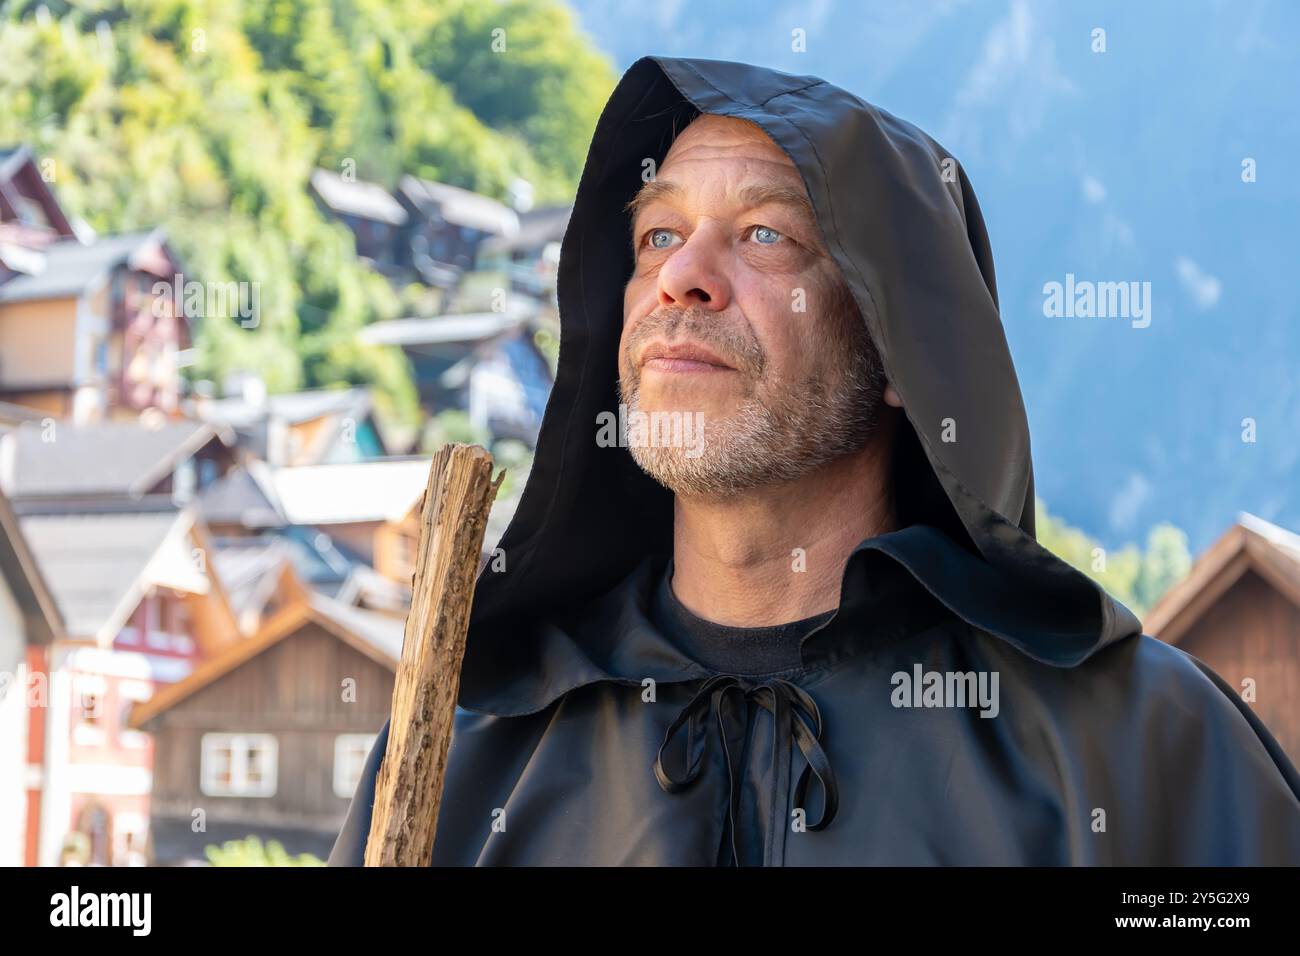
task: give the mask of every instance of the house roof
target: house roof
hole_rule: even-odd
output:
[[[195,415],[204,421],[225,423],[233,427],[243,427],[268,417],[274,417],[291,424],[301,423],[329,415],[349,414],[359,417],[368,416],[371,406],[370,389],[362,387],[337,389],[318,389],[267,395],[264,401],[252,401],[241,396],[228,397],[195,403]]]
[[[520,229],[519,217],[515,211],[494,199],[462,188],[406,175],[398,183],[398,191],[426,216],[436,216],[454,225],[472,228],[496,236],[514,236]]]
[[[350,569],[347,575],[330,596],[347,605],[397,612],[409,608],[411,600],[411,586],[393,580],[358,560]]]
[[[338,446],[339,436],[350,421],[355,427],[371,419],[373,405],[370,388],[357,387],[340,389],[318,389],[270,395],[257,399],[240,396],[192,402],[192,414],[201,420],[230,427],[246,437],[245,444],[259,457],[273,465],[313,464],[322,460]],[[291,446],[284,425],[293,426],[320,420],[324,424],[310,431],[310,439],[304,447]],[[382,441],[377,423],[373,434]]]
[[[219,538],[213,540],[212,564],[216,577],[224,587],[230,607],[244,633],[253,630],[272,598],[280,589],[286,573],[293,574],[292,543],[271,534],[251,537]]]
[[[539,249],[550,242],[559,242],[563,239],[572,211],[572,204],[534,209],[519,215],[519,231],[511,236],[496,236],[484,241],[480,251],[484,255],[520,250]]]
[[[161,584],[204,594],[207,580],[191,561],[187,542],[194,515],[186,510],[129,513],[82,513],[21,516],[18,522],[54,597],[70,637],[97,639],[100,643],[111,640],[125,623],[150,585]]]
[[[1300,607],[1300,536],[1254,515],[1242,512],[1234,524],[1197,559],[1188,575],[1164,595],[1145,617],[1144,631],[1171,644],[1177,643],[1223,594],[1249,570],[1256,573]]]
[[[248,528],[281,528],[288,522],[278,504],[271,475],[271,470],[265,463],[255,460],[246,460],[243,466],[232,469],[203,490],[199,497],[199,503],[205,522],[210,525],[233,524]]]
[[[361,340],[370,344],[406,346],[478,342],[487,340],[524,324],[528,316],[507,312],[451,314],[424,319],[411,318],[381,321],[365,326],[360,333]]]
[[[333,171],[322,169],[314,169],[311,175],[310,184],[325,205],[335,212],[399,226],[407,221],[407,210],[386,190],[377,184],[363,181],[349,181]]]
[[[142,729],[148,722],[300,630],[308,624],[314,623],[366,656],[395,671],[400,660],[405,621],[402,617],[355,608],[316,593],[309,593],[268,619],[253,637],[233,645],[198,667],[186,678],[156,692],[150,700],[135,704],[128,722],[132,729]]]
[[[428,482],[431,457],[401,457],[332,464],[279,468],[272,471],[272,481],[280,509],[291,525],[324,525],[361,522],[398,521],[407,515],[420,501]]]
[[[102,237],[86,244],[72,238],[53,243],[41,250],[43,268],[35,274],[17,276],[0,286],[0,303],[69,297],[79,295],[93,284],[107,277],[111,270],[121,265],[130,265],[138,255],[165,241],[165,233],[160,228],[155,230]]]
[[[0,148],[0,208],[9,206],[12,212],[15,195],[12,189],[13,182],[24,166],[30,164],[35,167],[36,159],[29,148],[21,144]],[[28,178],[28,186],[37,190],[45,201],[45,211],[50,220],[49,225],[58,235],[70,236],[79,234],[78,226],[70,221],[60,204],[50,184],[39,173]]]
[[[36,644],[44,644],[64,636],[64,623],[56,600],[27,541],[17,518],[4,495],[0,492],[0,574],[23,614],[27,630],[26,641]]]
[[[216,438],[229,445],[233,436],[209,423],[173,420],[151,428],[136,422],[110,421],[84,425],[59,420],[51,430],[35,422],[18,425],[0,438],[0,487],[14,499],[102,495],[140,497],[165,478],[179,463]]]

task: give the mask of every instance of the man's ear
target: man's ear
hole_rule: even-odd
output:
[[[887,384],[883,396],[885,403],[891,406],[901,408],[903,403],[900,397],[892,384]]]

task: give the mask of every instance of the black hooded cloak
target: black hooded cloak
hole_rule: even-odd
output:
[[[517,511],[501,541],[506,569],[484,566],[477,584],[432,865],[1252,864],[1300,862],[1300,776],[1251,709],[1202,661],[1148,636],[1130,610],[1035,541],[1033,475],[1026,415],[1000,319],[990,245],[976,197],[961,165],[921,130],[818,78],[723,61],[646,57],[626,71],[598,122],[563,245],[558,279],[562,347],[532,470]],[[799,670],[755,677],[713,673],[687,657],[650,622],[648,604],[671,550],[672,496],[637,467],[626,449],[596,443],[598,415],[615,409],[623,288],[633,266],[625,204],[642,184],[643,160],[662,161],[674,136],[699,112],[751,119],[786,152],[802,176],[827,248],[845,277],[905,410],[893,467],[901,529],[863,540],[846,561],[837,613],[803,640]],[[362,864],[387,723],[374,744],[329,864]],[[930,675],[997,674],[998,707],[926,705]]]

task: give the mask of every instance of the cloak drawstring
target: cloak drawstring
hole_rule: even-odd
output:
[[[692,784],[700,772],[707,728],[703,725],[710,711],[715,712],[728,772],[728,817],[731,835],[732,865],[742,866],[742,856],[736,837],[742,787],[738,779],[741,768],[736,765],[732,754],[733,738],[738,730],[742,742],[748,727],[748,701],[752,700],[773,715],[772,796],[768,838],[762,866],[780,866],[784,864],[785,840],[790,823],[786,820],[792,737],[807,762],[795,788],[795,808],[803,808],[810,771],[817,776],[824,795],[822,815],[815,823],[807,823],[806,830],[823,830],[832,820],[838,807],[838,789],[829,761],[820,743],[822,720],[815,701],[801,688],[783,679],[757,681],[734,675],[721,675],[709,678],[669,726],[653,767],[661,788],[668,793],[680,792]],[[678,780],[665,771],[663,753],[683,723],[687,723],[687,772]],[[748,847],[744,855],[744,866],[760,862]],[[740,720],[733,721],[732,697],[739,697]]]

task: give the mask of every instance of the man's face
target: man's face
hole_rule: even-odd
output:
[[[754,125],[734,118],[702,115],[677,136],[657,175],[632,201],[635,266],[626,287],[619,363],[621,400],[635,412],[699,414],[704,422],[704,451],[632,444],[631,453],[643,469],[678,494],[730,495],[770,481],[797,479],[830,460],[863,448],[874,426],[884,383],[878,359],[853,299],[825,248],[797,169],[781,149]]]

